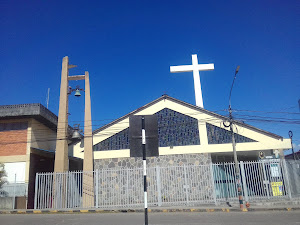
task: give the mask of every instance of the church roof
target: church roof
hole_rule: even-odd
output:
[[[221,115],[205,109],[191,104],[177,99],[176,99],[165,94],[160,97],[141,107],[117,119],[93,131],[93,134],[97,133],[121,121],[126,118],[127,118],[131,115],[133,115],[155,104],[163,100],[169,100],[176,103],[190,108],[217,118],[224,120],[228,120],[228,117],[224,116]],[[278,139],[282,139],[284,138],[280,136],[270,132],[266,131],[263,130],[250,125],[246,124],[243,122],[234,119],[234,123],[240,125],[257,132],[262,133],[268,136]]]

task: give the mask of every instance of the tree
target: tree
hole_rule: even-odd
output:
[[[2,189],[3,185],[7,182],[5,178],[6,177],[6,173],[4,168],[4,164],[2,163],[0,163],[0,196],[6,196],[7,193],[3,190]]]

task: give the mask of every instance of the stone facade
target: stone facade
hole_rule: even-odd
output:
[[[211,161],[211,155],[207,153],[200,154],[188,154],[166,155],[162,155],[158,157],[151,157],[147,158],[147,166],[152,167],[161,166],[159,167],[167,166],[171,166],[194,165],[208,165]],[[94,159],[94,169],[107,169],[130,168],[142,168],[143,163],[141,158],[137,158],[132,157],[128,158],[124,158],[102,159]]]
[[[171,205],[175,203],[181,205],[181,204],[198,205],[205,202],[210,203],[214,202],[213,196],[212,173],[210,165],[211,161],[210,154],[180,154],[178,155],[165,155],[157,157],[152,157],[148,159],[147,170],[148,202],[151,207],[155,205],[162,206]],[[118,158],[114,159],[99,159],[95,160],[95,167],[97,176],[96,180],[97,184],[99,200],[99,208],[116,207],[141,207],[143,203],[143,181],[142,158]]]

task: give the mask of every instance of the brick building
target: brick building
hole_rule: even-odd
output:
[[[22,104],[20,105],[12,105],[0,106],[0,162],[4,164],[8,183],[6,188],[15,183],[18,183],[17,188],[18,196],[15,203],[15,208],[33,208],[34,190],[35,174],[38,172],[53,172],[54,168],[54,161],[57,130],[57,116],[40,104]],[[82,167],[82,160],[70,157],[70,170],[81,169]],[[12,190],[8,188],[8,193]]]

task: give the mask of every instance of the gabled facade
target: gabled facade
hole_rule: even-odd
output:
[[[155,114],[158,118],[159,152],[160,157],[154,157],[152,160],[154,164],[161,162],[174,165],[186,163],[189,164],[205,164],[213,161],[219,161],[232,156],[232,145],[231,134],[228,128],[222,124],[228,119],[223,116],[165,95],[136,110],[98,129],[93,132],[93,143],[94,149],[95,169],[100,168],[111,168],[121,166],[135,166],[140,164],[138,159],[130,158],[129,141],[129,115],[151,115]],[[282,152],[282,150],[291,148],[290,140],[263,130],[262,130],[235,120],[235,130],[236,148],[238,153],[238,157],[243,160],[250,160],[258,159],[259,152],[263,151],[265,155],[272,155],[275,150]],[[75,157],[83,158],[83,143],[79,142],[73,146],[73,153]]]

